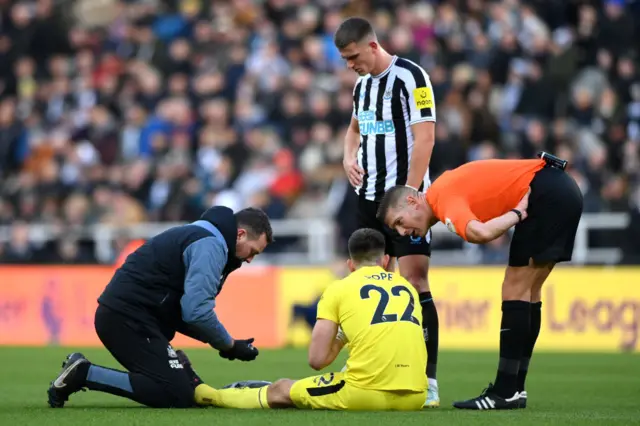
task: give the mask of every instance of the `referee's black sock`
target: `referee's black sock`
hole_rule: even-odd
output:
[[[530,327],[530,331],[524,345],[524,349],[519,368],[517,383],[517,391],[520,392],[524,391],[526,378],[528,371],[530,361],[541,327],[541,310],[542,302],[530,303],[531,308],[530,319],[531,320]]]
[[[500,396],[506,398],[510,398],[516,393],[517,387],[517,380],[520,362],[523,355],[524,347],[529,336],[530,322],[530,302],[520,301],[502,301],[502,317],[500,335],[500,357],[497,375],[494,386],[494,391]]]
[[[426,374],[429,379],[436,380],[437,367],[438,349],[439,321],[437,311],[431,292],[420,293],[419,298],[422,309],[422,321],[427,353],[427,359]]]

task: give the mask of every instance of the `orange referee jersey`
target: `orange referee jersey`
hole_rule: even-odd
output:
[[[526,193],[535,174],[546,165],[543,159],[527,160],[507,160],[493,159],[469,162],[455,169],[445,172],[433,182],[426,192],[426,200],[433,210],[436,217],[447,226],[449,230],[456,233],[467,241],[466,227],[469,222],[473,220],[484,222],[500,216],[515,208],[520,200]]]

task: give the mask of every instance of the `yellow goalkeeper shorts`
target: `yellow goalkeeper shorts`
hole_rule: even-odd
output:
[[[343,372],[338,373],[330,373],[306,378],[295,382],[290,391],[290,397],[297,408],[306,409],[361,411],[410,411],[421,410],[426,398],[426,392],[404,391],[390,391],[363,389],[352,386],[345,382]]]

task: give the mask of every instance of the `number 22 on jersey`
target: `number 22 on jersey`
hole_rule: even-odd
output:
[[[398,321],[398,315],[395,313],[384,313],[390,300],[389,292],[385,288],[371,284],[367,284],[360,289],[360,295],[361,299],[369,299],[371,292],[378,292],[380,295],[380,299],[374,313],[370,324],[372,325],[382,323],[386,323]],[[406,287],[399,285],[391,288],[391,295],[394,297],[399,297],[402,293],[406,293],[409,297],[409,301],[405,310],[400,318],[400,321],[405,321],[420,325],[419,320],[412,315],[415,306],[415,302],[412,294]]]

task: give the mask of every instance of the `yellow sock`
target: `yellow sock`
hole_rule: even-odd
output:
[[[198,405],[210,405],[223,408],[256,409],[266,409],[270,408],[267,401],[267,390],[268,386],[264,386],[260,388],[242,388],[220,389],[215,389],[205,384],[201,384],[195,388],[195,400]]]

